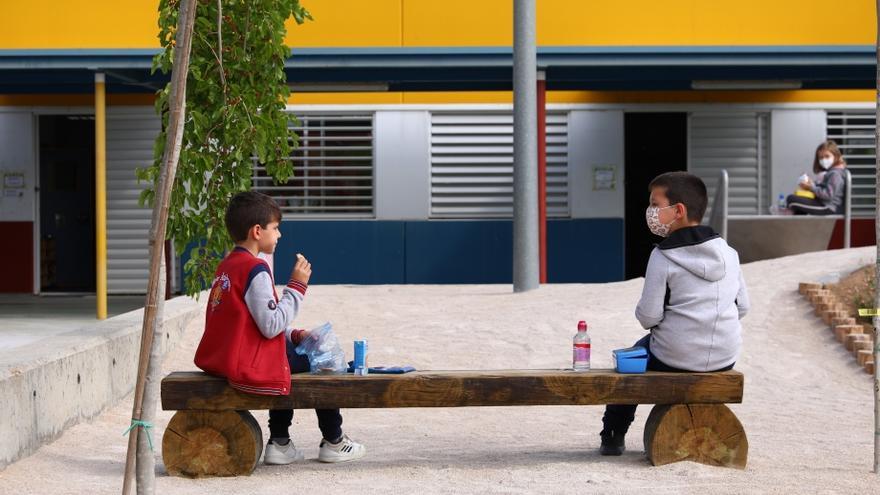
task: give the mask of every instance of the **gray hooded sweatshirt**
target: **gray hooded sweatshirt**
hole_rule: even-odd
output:
[[[678,229],[653,249],[648,263],[642,295],[635,311],[635,315],[643,327],[651,331],[650,349],[652,354],[666,365],[681,369],[701,372],[717,370],[733,364],[738,358],[742,342],[740,319],[746,314],[750,305],[737,252],[709,227],[698,226]]]

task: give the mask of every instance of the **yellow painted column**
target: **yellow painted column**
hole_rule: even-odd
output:
[[[106,108],[105,77],[103,73],[95,73],[95,153],[96,245],[96,313],[97,319],[102,320],[107,318],[107,283],[106,210]]]

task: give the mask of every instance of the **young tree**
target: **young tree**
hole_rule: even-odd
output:
[[[211,284],[217,262],[232,245],[224,226],[224,212],[229,200],[236,193],[251,188],[254,157],[277,182],[285,182],[293,173],[290,151],[296,144],[297,136],[287,130],[293,117],[284,111],[289,92],[283,67],[291,51],[284,43],[285,23],[292,16],[299,25],[312,17],[298,0],[198,0],[186,93],[187,111],[180,161],[171,197],[167,238],[174,240],[177,252],[182,253],[189,248],[189,259],[184,268],[186,275],[186,292],[191,296]],[[159,34],[162,50],[153,60],[153,70],[170,71],[174,52],[174,39],[180,0],[159,0]],[[141,196],[142,203],[152,204],[166,139],[169,88],[158,91],[155,105],[163,120],[162,132],[156,140],[153,165],[138,170],[138,178],[148,183]]]

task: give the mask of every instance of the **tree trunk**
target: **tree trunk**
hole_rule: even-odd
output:
[[[130,430],[126,459],[122,495],[130,494],[132,476],[134,472],[135,454],[141,428],[143,401],[147,374],[157,321],[156,315],[159,302],[161,264],[165,239],[170,197],[180,153],[184,122],[186,85],[196,4],[196,0],[183,0],[180,5],[180,10],[175,38],[175,47],[170,87],[168,125],[166,133],[166,142],[160,175],[156,186],[154,206],[149,237],[150,255],[150,268],[144,313],[137,379],[134,396],[132,416],[132,424],[136,426]]]

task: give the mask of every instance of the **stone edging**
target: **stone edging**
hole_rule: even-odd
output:
[[[815,308],[815,314],[821,318],[832,330],[836,339],[845,346],[846,350],[851,352],[861,367],[868,373],[873,375],[875,364],[873,354],[873,335],[865,332],[864,326],[858,323],[854,316],[847,311],[845,305],[839,303],[834,295],[820,283],[802,282],[799,286],[799,293],[805,297]]]

